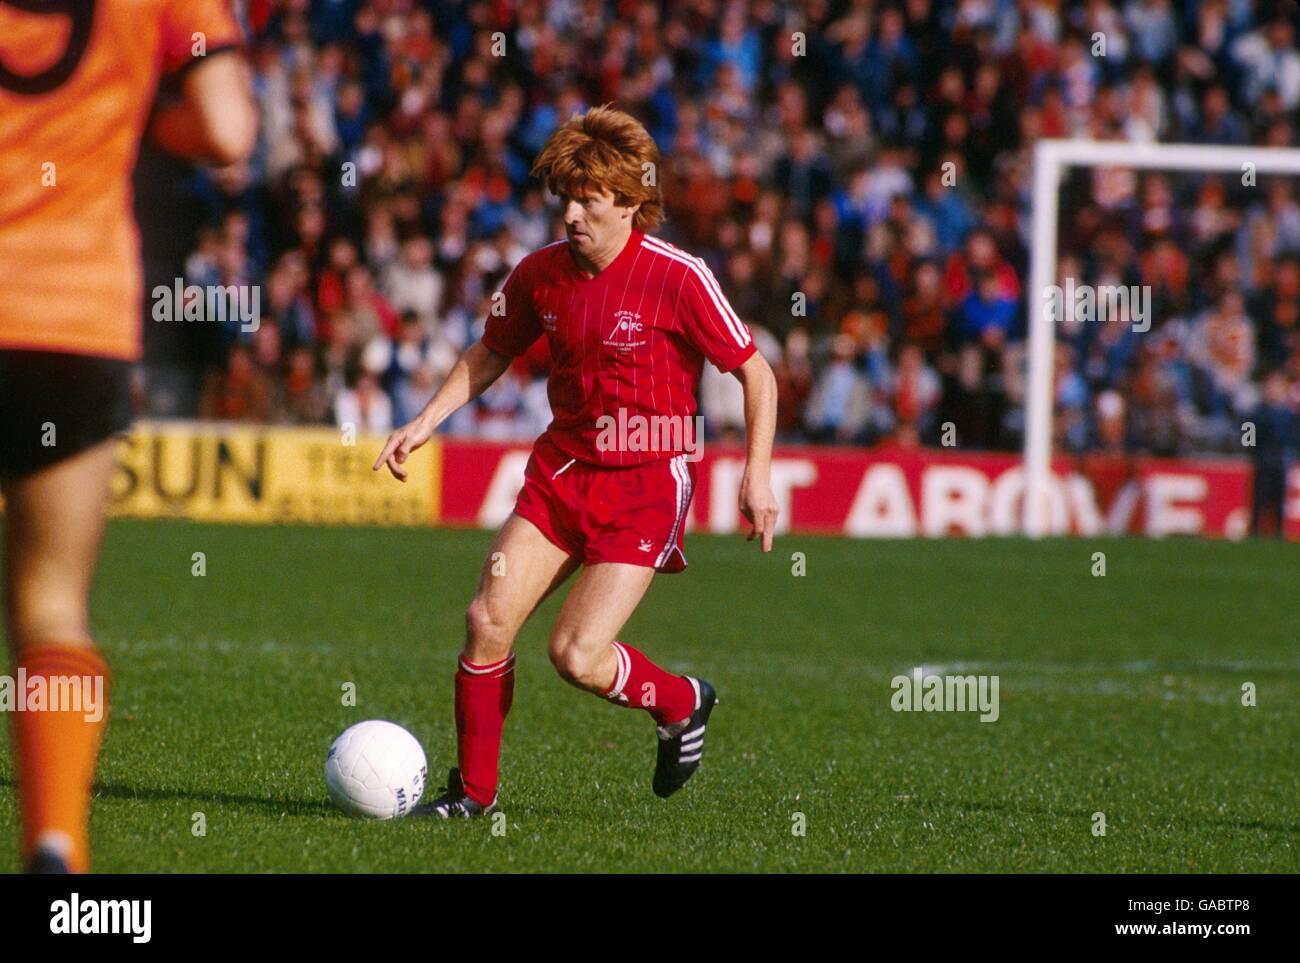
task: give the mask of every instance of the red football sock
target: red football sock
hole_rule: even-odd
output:
[[[613,644],[618,660],[618,672],[613,686],[604,697],[627,708],[645,708],[660,725],[668,725],[685,719],[695,710],[696,698],[694,686],[684,677],[672,674],[656,665],[637,649],[617,640]]]
[[[505,659],[489,665],[476,665],[461,658],[455,678],[455,714],[458,739],[458,754],[459,766],[466,793],[476,801],[484,805],[491,803],[496,796],[500,745],[503,726],[513,700],[515,658],[513,654]]]

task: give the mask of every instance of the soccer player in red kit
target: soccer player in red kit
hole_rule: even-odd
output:
[[[404,461],[458,408],[479,395],[545,332],[551,360],[548,393],[554,420],[535,444],[515,508],[491,548],[466,615],[467,633],[454,686],[459,765],[450,772],[446,794],[421,811],[442,818],[477,816],[496,810],[500,734],[513,697],[513,640],[526,619],[547,596],[581,568],[550,635],[549,656],[563,679],[616,704],[647,711],[657,723],[658,751],[652,789],[663,798],[681,788],[699,766],[715,691],[706,680],[669,673],[618,636],[657,572],[680,572],[686,565],[682,532],[695,481],[692,441],[697,388],[705,359],[737,377],[744,388],[748,449],[738,505],[765,553],[771,550],[777,509],[768,478],[776,412],[776,379],[703,261],[646,233],[662,221],[662,202],[657,184],[658,150],[643,126],[629,115],[606,105],[575,116],[553,134],[532,169],[561,201],[567,238],[531,253],[514,268],[494,302],[481,340],[466,351],[434,398],[416,419],[393,433],[375,464],[405,481]],[[668,428],[638,436],[635,425]],[[494,558],[504,557],[504,573],[494,575]],[[611,428],[634,426],[632,438]]]

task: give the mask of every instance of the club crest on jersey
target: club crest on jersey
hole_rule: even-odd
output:
[[[619,310],[613,314],[613,328],[603,341],[604,346],[612,347],[622,351],[627,351],[646,343],[643,337],[644,327],[639,313],[626,310]]]
[[[553,312],[548,311],[541,314],[541,326],[545,331],[552,332],[556,330],[556,325],[557,315]]]

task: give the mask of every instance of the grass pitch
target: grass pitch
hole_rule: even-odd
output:
[[[321,776],[326,747],[347,724],[379,716],[408,726],[426,745],[433,791],[455,758],[450,684],[467,604],[492,533],[472,531],[237,527],[120,519],[111,524],[94,601],[98,635],[115,668],[112,717],[97,782],[93,827],[97,870],[125,872],[648,871],[1298,871],[1300,863],[1300,558],[1294,545],[1192,541],[856,541],[785,536],[768,557],[739,537],[690,536],[688,573],[658,579],[622,636],[673,670],[704,675],[721,691],[703,766],[688,788],[667,802],[651,795],[652,721],[569,688],[554,675],[544,651],[560,595],[548,601],[521,633],[515,706],[506,727],[501,784],[507,831],[498,837],[488,822],[354,821],[332,808]],[[1000,718],[983,724],[976,713],[892,711],[890,680],[921,665],[930,673],[998,675]],[[17,870],[12,762],[3,743],[0,761],[0,872]],[[207,575],[192,576],[192,552],[205,552]],[[806,553],[806,576],[792,575],[792,552]],[[356,683],[357,707],[341,705],[346,682]],[[1106,577],[1091,575],[1096,551],[1106,553]],[[1257,706],[1242,706],[1242,685],[1255,684]],[[1105,813],[1105,836],[1094,835],[1094,813]],[[202,812],[206,835],[192,832]]]

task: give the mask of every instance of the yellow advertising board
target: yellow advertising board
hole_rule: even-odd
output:
[[[121,443],[112,488],[114,515],[138,517],[178,517],[204,521],[259,523],[370,524],[399,526],[428,525],[438,520],[439,441],[435,439],[415,453],[406,464],[411,476],[402,484],[387,472],[370,470],[386,439],[383,435],[347,435],[342,429],[250,426],[183,422],[139,422]]]

